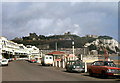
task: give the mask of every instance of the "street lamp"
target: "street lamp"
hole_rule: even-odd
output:
[[[42,56],[42,49],[41,51],[41,58]]]
[[[73,52],[73,61],[75,57],[74,56],[74,40],[72,40],[72,44]]]

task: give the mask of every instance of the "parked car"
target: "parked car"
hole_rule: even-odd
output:
[[[14,59],[13,58],[9,58],[8,61],[9,62],[13,61]]]
[[[107,78],[109,76],[120,76],[120,68],[116,67],[116,66],[113,61],[97,61],[93,62],[90,66],[89,65],[87,69],[88,71],[90,76],[93,76],[93,74],[98,74],[102,76],[102,78]]]
[[[41,60],[41,64],[44,65],[52,65],[53,63],[53,56],[49,55],[43,55]]]
[[[41,64],[41,61],[42,57],[35,57],[36,62]]]
[[[36,63],[36,60],[35,59],[31,59],[30,62],[31,63]]]
[[[1,59],[0,61],[0,65],[3,66],[8,66],[8,60],[4,58],[5,59]]]
[[[68,61],[66,65],[66,71],[73,72],[74,71],[81,72],[85,72],[85,70],[83,62],[81,60],[77,60],[75,61]]]

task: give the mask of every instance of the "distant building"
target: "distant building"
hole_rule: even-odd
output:
[[[98,54],[97,50],[91,50],[90,54],[93,55],[98,55]]]
[[[100,36],[94,35],[87,35],[84,37],[88,37],[97,38]]]
[[[71,35],[71,32],[66,32],[68,33],[64,33],[64,35]]]
[[[49,44],[45,44],[43,45],[38,45],[37,47],[40,49],[49,49],[50,48]]]
[[[3,54],[1,55],[0,56],[1,56],[8,59],[11,58],[23,58],[24,57],[25,58],[29,55],[33,55],[34,56],[39,55],[39,48],[38,48],[34,46],[29,45],[25,46],[22,44],[18,44],[12,41],[8,40],[6,40],[8,39],[4,37],[0,37],[0,54]]]
[[[21,41],[24,39],[20,38],[17,37],[13,40],[16,40],[19,41],[17,40]]]
[[[18,44],[12,41],[6,40],[8,39],[4,37],[0,37],[0,45],[2,46],[1,51],[2,57],[7,58],[7,59],[10,58],[15,58],[19,57],[24,56],[26,57],[28,52],[24,45],[22,44]]]
[[[29,50],[28,55],[36,56],[39,56],[40,55],[39,48],[38,48],[34,46],[28,45],[27,46],[26,45],[28,52]]]
[[[74,49],[75,55],[83,54],[84,55],[88,55],[89,53],[89,49],[87,48],[76,48]],[[60,50],[65,50],[63,51],[67,54],[72,54],[73,53],[73,49],[71,48],[58,48],[58,50],[62,51]]]
[[[37,33],[29,33],[29,36],[34,37],[38,36],[35,34]]]

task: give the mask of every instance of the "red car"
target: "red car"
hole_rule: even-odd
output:
[[[33,59],[29,61],[32,63],[36,63],[36,61],[37,60]]]
[[[107,78],[109,76],[120,76],[120,68],[116,67],[116,66],[113,61],[97,61],[93,62],[90,66],[89,65],[87,69],[88,71],[90,76],[93,76],[93,74],[97,74],[102,75],[103,78]]]

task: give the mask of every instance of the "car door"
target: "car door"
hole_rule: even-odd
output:
[[[90,68],[94,74],[95,70],[95,62],[91,64]]]
[[[92,67],[93,71],[93,73],[98,73],[99,71],[100,63],[99,62],[95,62],[93,65],[93,69]]]

